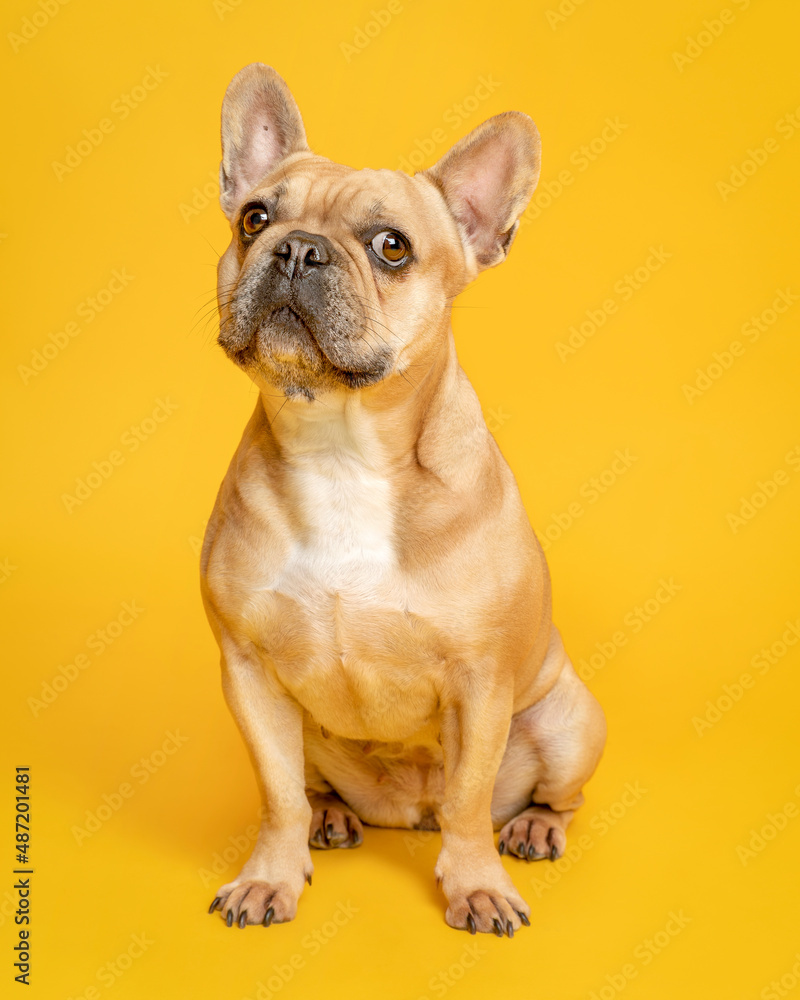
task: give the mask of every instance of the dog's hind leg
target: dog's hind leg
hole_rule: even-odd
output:
[[[563,648],[559,634],[554,628],[548,655],[561,659],[561,669],[556,683],[542,700],[514,716],[505,755],[495,785],[492,810],[495,829],[500,828],[498,850],[526,860],[555,859],[563,855],[566,845],[566,829],[576,810],[583,802],[582,788],[597,767],[605,744],[606,728],[604,715],[597,701],[578,677]]]
[[[320,849],[339,848],[352,848],[360,846],[363,842],[364,835],[361,821],[354,811],[333,791],[319,791],[312,787],[307,787],[306,794],[313,811],[309,835],[309,846]]]

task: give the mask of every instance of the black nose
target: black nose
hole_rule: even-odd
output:
[[[328,239],[320,235],[314,235],[296,229],[278,242],[273,252],[277,259],[276,266],[291,280],[296,277],[300,279],[313,269],[327,265],[332,261],[333,249]]]

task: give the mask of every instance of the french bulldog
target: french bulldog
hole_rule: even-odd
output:
[[[223,692],[252,759],[263,801],[261,828],[253,853],[236,878],[219,889],[210,909],[240,927],[292,920],[313,867],[310,849],[358,847],[367,825],[442,831],[436,873],[450,927],[511,936],[531,915],[499,856],[554,860],[565,852],[565,832],[604,748],[604,712],[574,671],[551,617],[550,584],[546,561],[523,508],[516,481],[484,421],[477,395],[458,361],[450,320],[453,299],[483,270],[504,261],[539,177],[540,139],[533,121],[521,112],[499,114],[474,129],[429,169],[417,173],[344,167],[310,151],[297,105],[281,76],[263,64],[250,64],[235,76],[223,98],[220,201],[233,235],[218,265],[219,344],[259,389],[258,401],[219,491],[204,539],[200,570],[205,610],[221,651]],[[502,328],[485,351],[507,351]]]

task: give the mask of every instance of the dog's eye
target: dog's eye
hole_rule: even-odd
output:
[[[262,206],[254,206],[247,210],[242,218],[241,224],[243,232],[248,236],[253,236],[265,228],[268,223],[268,215],[266,209]]]
[[[403,263],[409,254],[410,248],[406,240],[399,233],[392,231],[381,231],[371,241],[370,246],[377,256],[391,266],[396,267]]]

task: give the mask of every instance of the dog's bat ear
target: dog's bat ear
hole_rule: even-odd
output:
[[[282,160],[292,153],[309,150],[300,112],[284,80],[272,68],[260,63],[252,63],[241,70],[233,79],[228,87],[223,101],[221,130],[222,158],[220,169],[220,203],[225,214],[231,219],[246,194]]]
[[[439,187],[460,229],[465,248],[472,251],[479,269],[494,266],[504,259],[516,233],[520,218],[534,192],[540,172],[540,138],[536,126],[528,116],[519,112],[506,112],[489,119],[456,144],[431,168],[423,173]]]

